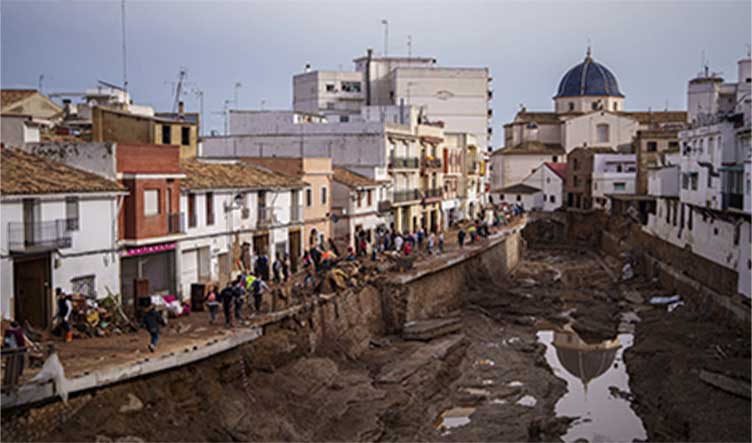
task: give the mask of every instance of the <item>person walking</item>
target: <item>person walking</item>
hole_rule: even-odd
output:
[[[270,291],[270,289],[266,283],[260,278],[256,278],[253,282],[252,287],[252,293],[254,301],[254,315],[257,315],[261,313],[261,309],[263,290]]]
[[[233,283],[229,281],[225,288],[221,291],[220,296],[222,304],[225,321],[225,326],[228,328],[232,327],[232,306],[234,295]]]
[[[290,275],[290,271],[289,256],[286,252],[283,256],[282,267],[282,272],[285,284],[288,280]]]
[[[210,290],[205,299],[206,304],[208,308],[210,317],[210,324],[214,324],[217,315],[219,304],[218,297],[219,299],[219,289],[215,284]]]
[[[445,232],[441,231],[440,230],[438,238],[438,243],[439,251],[442,255],[445,252],[444,249],[445,244],[444,233]]]
[[[428,250],[428,254],[431,255],[433,254],[435,245],[436,237],[435,235],[432,231],[428,237],[428,246],[427,244]]]
[[[281,257],[279,253],[277,253],[276,258],[273,264],[272,271],[273,269],[273,280],[275,284],[279,284],[281,281],[281,274],[282,270]]]
[[[233,289],[233,293],[234,315],[237,322],[243,321],[243,316],[242,314],[244,302],[246,291],[245,292],[244,282],[241,274],[236,280]]]
[[[143,317],[142,320],[143,325],[150,335],[150,342],[148,347],[151,352],[155,352],[160,336],[160,326],[166,326],[166,322],[160,312],[155,309],[154,305],[149,305],[146,312]]]
[[[404,242],[402,236],[400,235],[396,235],[394,241],[394,243],[395,251],[400,252],[402,252],[402,247]]]
[[[463,228],[458,231],[458,243],[461,250],[463,248],[466,234]]]
[[[70,295],[64,293],[63,289],[58,287],[56,291],[58,307],[57,315],[60,327],[62,331],[65,342],[71,342],[73,338],[73,334],[70,322],[70,319],[72,314],[73,308]]]

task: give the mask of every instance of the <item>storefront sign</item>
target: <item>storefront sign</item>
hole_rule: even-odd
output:
[[[127,249],[121,252],[121,257],[130,257],[173,250],[175,249],[176,245],[175,243],[164,243],[166,244],[161,244],[145,246]]]

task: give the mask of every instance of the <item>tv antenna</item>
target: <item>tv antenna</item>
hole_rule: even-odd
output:
[[[122,58],[123,80],[123,89],[126,93],[128,91],[127,68],[127,57],[126,34],[126,0],[121,0],[121,17],[122,39]]]

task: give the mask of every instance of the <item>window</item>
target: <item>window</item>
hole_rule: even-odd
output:
[[[159,199],[159,189],[148,189],[144,191],[144,216],[151,216],[159,214],[160,210]]]
[[[340,115],[339,117],[339,121],[342,122],[349,122],[349,116],[347,115]]]
[[[573,112],[575,108],[575,106],[573,102],[569,102],[568,105],[568,109],[571,113],[572,110]]]
[[[697,190],[698,188],[698,174],[696,173],[691,173],[690,176],[690,181],[691,189],[693,190]]]
[[[207,192],[205,196],[206,200],[206,225],[214,225],[214,197],[212,192]]]
[[[520,195],[517,195],[516,198],[517,201],[521,201],[522,200]]]
[[[579,178],[578,176],[574,176],[573,179],[573,185],[574,187],[578,187],[579,185]]]
[[[187,197],[188,203],[188,221],[189,227],[195,227],[196,225],[195,198],[195,194],[191,193]]]
[[[370,206],[372,205],[372,190],[367,190],[367,205]]]
[[[550,177],[547,177],[546,179],[546,183],[550,184],[551,180]]]
[[[693,210],[692,206],[688,206],[688,229],[691,231],[693,228]]]
[[[675,226],[677,225],[677,218],[678,206],[678,202],[676,201],[672,201],[672,225]]]
[[[66,207],[66,230],[71,231],[77,231],[79,228],[79,201],[77,197],[68,197],[65,199]]]
[[[335,84],[333,83],[327,83],[325,86],[326,91],[329,92],[335,92]]]
[[[624,182],[616,182],[612,185],[614,185],[614,191],[624,191],[626,187],[626,183]]]
[[[169,125],[162,125],[162,144],[171,144],[171,126]]]
[[[181,145],[190,145],[190,127],[182,127],[181,130]]]
[[[549,196],[549,200],[551,203],[555,203],[556,202],[555,195],[551,195]]]
[[[688,189],[689,187],[689,174],[687,173],[683,173],[682,176],[682,189]]]
[[[96,294],[95,275],[88,275],[71,279],[71,289],[72,293],[76,294],[80,294],[88,298],[96,298]]]
[[[357,191],[356,193],[356,197],[357,207],[360,208],[362,203],[362,196],[360,191]]]
[[[717,236],[719,232],[718,228],[716,226],[713,230],[714,235]]]
[[[557,161],[558,163],[558,156],[553,156],[552,158],[552,162],[556,163]]]
[[[679,149],[679,145],[678,141],[670,141],[669,140],[668,145],[669,150],[677,150]]]
[[[616,102],[614,102],[612,106],[613,110],[613,111],[617,111],[618,109],[618,103]]]
[[[334,102],[327,102],[326,105],[326,109],[331,110],[335,109],[335,105]]]
[[[321,203],[325,205],[326,205],[327,201],[327,189],[326,187],[322,187],[321,190]]]
[[[242,194],[242,204],[241,215],[241,219],[248,219],[250,215],[250,211],[248,207],[248,196],[246,193]]]
[[[622,171],[623,173],[623,166],[621,164],[617,164],[617,172],[621,173]]]
[[[685,205],[682,203],[681,202],[680,209],[681,213],[680,214],[680,229],[684,229],[685,223]]]
[[[657,150],[657,142],[653,141],[648,141],[647,144],[647,152],[656,152]]]
[[[306,192],[306,205],[307,207],[311,207],[312,205],[312,191],[311,189],[307,189]]]
[[[576,159],[577,158],[573,159],[573,170],[578,170],[579,168],[578,160]]]
[[[361,92],[361,82],[343,81],[341,84],[342,91],[345,92]]]
[[[671,202],[667,201],[665,202],[666,206],[666,216],[665,220],[667,224],[669,224],[671,219],[670,217],[671,215]]]
[[[605,142],[609,142],[609,125],[607,124],[599,124],[596,126],[597,134],[597,140],[602,143]]]
[[[505,200],[505,196],[504,194],[500,194],[500,197],[499,197],[501,201],[504,201]]]
[[[599,107],[599,102],[597,101],[595,101],[591,103],[591,106],[592,110],[597,110]]]

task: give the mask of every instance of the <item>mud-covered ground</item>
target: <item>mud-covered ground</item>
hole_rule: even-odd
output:
[[[596,342],[616,336],[622,312],[636,312],[643,320],[636,325],[634,346],[625,353],[634,401],[633,406],[644,423],[649,440],[699,440],[749,441],[749,402],[704,384],[697,379],[698,367],[721,368],[750,376],[749,331],[740,333],[715,313],[688,303],[672,313],[644,302],[653,295],[667,295],[654,283],[636,278],[627,283],[613,281],[620,263],[583,250],[528,250],[512,276],[477,276],[467,288],[464,307],[453,315],[461,318],[462,331],[426,342],[406,341],[396,336],[374,338],[368,351],[354,357],[345,344],[334,341],[312,353],[306,336],[293,328],[273,330],[251,346],[178,370],[71,399],[66,407],[60,403],[14,417],[3,416],[3,437],[8,440],[89,441],[556,441],[567,430],[570,420],[554,414],[554,406],[566,391],[566,383],[552,372],[544,357],[544,346],[536,342],[536,330],[571,324],[582,340]]]

